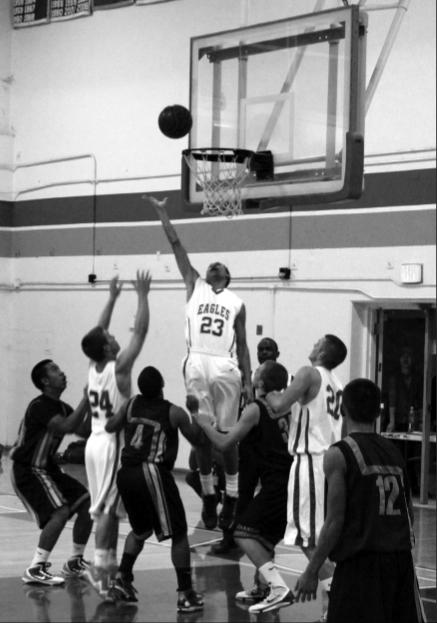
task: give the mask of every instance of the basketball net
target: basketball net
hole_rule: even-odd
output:
[[[196,182],[202,189],[204,194],[204,200],[201,214],[207,216],[225,216],[232,217],[243,213],[242,208],[241,188],[244,181],[250,174],[249,164],[251,156],[251,152],[235,149],[204,148],[206,149],[187,150],[183,155],[195,178]]]

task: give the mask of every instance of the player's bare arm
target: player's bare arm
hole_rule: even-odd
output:
[[[191,420],[187,412],[182,408],[175,405],[171,405],[169,415],[170,421],[173,427],[179,429],[188,442],[194,446],[204,445],[205,437],[200,426],[199,426],[195,420]]]
[[[346,502],[346,464],[342,453],[338,448],[332,447],[325,453],[323,466],[327,482],[327,513],[319,538],[318,543],[306,568],[297,581],[295,588],[297,600],[304,601],[316,598],[318,579],[318,573],[322,565],[338,541],[343,527]]]
[[[159,200],[151,196],[143,195],[143,199],[153,206],[158,217],[160,218],[164,231],[171,246],[180,272],[185,284],[187,292],[187,301],[191,297],[196,281],[199,276],[198,271],[192,266],[188,255],[179,238],[177,233],[170,220],[166,209],[167,199]]]
[[[290,385],[282,392],[274,391],[268,393],[266,399],[268,403],[274,411],[281,412],[288,410],[295,402],[300,401],[304,403],[308,402],[318,391],[320,384],[320,375],[317,370],[310,366],[304,366],[298,370]],[[314,393],[315,386],[318,390]]]
[[[50,421],[47,427],[49,431],[61,434],[63,435],[73,433],[83,421],[88,412],[88,400],[86,396],[84,396],[74,411],[67,417],[60,415],[53,417]]]
[[[250,356],[247,344],[246,333],[246,312],[245,305],[243,304],[239,313],[236,317],[234,326],[236,335],[236,345],[238,364],[242,374],[242,391],[247,403],[253,401],[253,390],[251,378],[251,371]]]
[[[126,421],[127,409],[127,403],[125,403],[116,414],[112,415],[107,421],[105,427],[106,432],[110,433],[117,432],[123,429]]]
[[[109,328],[110,323],[113,311],[116,301],[120,294],[122,289],[122,283],[119,282],[119,276],[114,276],[110,282],[109,289],[109,297],[107,302],[103,310],[98,321],[97,326],[99,326],[106,330]]]
[[[134,326],[131,339],[128,345],[119,355],[116,361],[115,371],[119,390],[125,395],[130,394],[131,373],[133,365],[141,350],[148,330],[150,315],[148,298],[151,284],[151,277],[148,271],[137,271],[136,280],[132,284],[138,296],[138,303]]]
[[[234,446],[246,436],[252,428],[258,424],[260,415],[258,406],[255,402],[247,405],[236,425],[224,433],[219,432],[213,427],[209,418],[204,414],[198,413],[198,402],[196,398],[187,395],[187,408],[189,408],[194,420],[198,423],[208,438],[219,451],[224,451]]]

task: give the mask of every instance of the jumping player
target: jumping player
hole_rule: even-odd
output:
[[[345,360],[348,351],[345,345],[336,335],[327,334],[315,344],[309,356],[312,365],[301,367],[286,390],[280,394],[271,393],[266,396],[267,401],[274,410],[281,412],[293,405],[288,446],[290,454],[293,458],[288,487],[288,522],[284,537],[285,544],[299,546],[308,558],[312,556],[324,519],[325,481],[323,470],[323,457],[330,445],[341,439],[342,425],[340,413],[342,386],[333,370]],[[320,568],[320,577],[322,584],[323,620],[326,616],[329,589],[333,571],[333,564],[327,561]]]
[[[328,623],[423,623],[424,618],[411,551],[414,543],[412,502],[404,460],[393,443],[374,432],[375,422],[379,414],[381,397],[379,388],[368,379],[355,379],[344,387],[342,409],[346,425],[347,436],[332,446],[325,454],[324,466],[327,482],[327,515],[311,559],[296,585],[297,598],[304,601],[315,597],[319,570],[328,555],[336,563],[329,600]]]
[[[83,352],[91,359],[88,377],[88,397],[92,413],[91,434],[86,444],[85,457],[86,470],[91,498],[90,512],[95,522],[95,542],[94,565],[86,572],[85,577],[101,596],[105,597],[109,588],[111,579],[111,571],[117,568],[116,552],[119,520],[124,514],[116,484],[116,475],[119,465],[122,440],[119,434],[105,431],[105,424],[121,407],[131,394],[131,373],[133,365],[143,345],[149,325],[149,310],[148,297],[151,280],[148,272],[138,271],[133,285],[138,297],[138,307],[131,339],[127,347],[121,353],[119,343],[108,331],[113,309],[122,287],[117,277],[112,278],[109,289],[109,297],[96,327],[87,333],[82,341]]]
[[[205,281],[192,265],[167,214],[166,207],[167,199],[160,201],[155,198],[144,196],[146,200],[152,205],[161,221],[165,233],[174,253],[177,264],[185,283],[187,297],[186,316],[186,341],[188,353],[183,366],[186,393],[198,396],[201,412],[207,414],[214,422],[218,430],[225,432],[237,422],[241,392],[248,402],[252,399],[250,359],[246,339],[246,312],[244,304],[240,298],[227,288],[231,279],[228,267],[217,261],[208,266]],[[217,525],[217,502],[214,488],[211,446],[206,446],[197,452],[203,498],[202,518],[207,528],[212,529]],[[221,530],[229,527],[234,516],[238,493],[238,448],[234,445],[223,452],[226,486],[223,504],[218,520]]]
[[[287,488],[291,459],[287,449],[289,418],[290,412],[279,414],[274,413],[265,400],[266,393],[273,390],[279,391],[287,387],[288,375],[287,370],[281,364],[271,361],[267,361],[256,370],[254,381],[257,399],[245,408],[237,424],[224,435],[213,428],[204,414],[199,414],[197,397],[187,396],[187,405],[192,414],[214,445],[223,450],[239,442],[249,435],[254,448],[254,457],[261,484],[261,488],[241,515],[237,517],[234,538],[239,546],[252,561],[268,587],[267,593],[255,594],[253,590],[237,593],[236,599],[240,601],[257,601],[248,608],[250,613],[258,614],[280,609],[293,603],[294,597],[279,572],[273,561],[275,545],[282,540],[287,521]]]
[[[178,597],[177,608],[179,612],[194,612],[203,609],[203,598],[192,588],[191,558],[187,534],[186,515],[172,471],[178,453],[178,429],[193,446],[202,441],[204,437],[198,425],[191,421],[185,410],[164,399],[163,393],[164,381],[160,372],[151,365],[142,370],[138,378],[139,394],[133,397],[106,425],[106,431],[113,432],[123,428],[125,433],[125,445],[122,451],[121,467],[117,477],[117,483],[132,529],[126,539],[120,567],[114,584],[108,594],[108,598],[126,603],[133,603],[137,601],[133,584],[133,568],[136,560],[143,548],[145,540],[154,532],[159,542],[171,538],[171,558],[176,571],[178,586]]]
[[[50,586],[63,584],[65,577],[80,577],[88,567],[88,563],[82,557],[92,529],[92,521],[89,514],[90,499],[87,489],[78,481],[62,471],[54,458],[65,434],[73,433],[82,422],[87,412],[87,399],[84,397],[75,410],[68,404],[59,399],[68,384],[66,377],[57,364],[48,358],[35,365],[31,373],[32,382],[42,393],[30,402],[20,426],[17,440],[10,452],[12,463],[11,480],[16,493],[25,507],[34,517],[41,531],[38,544],[30,565],[26,570],[22,578],[24,583],[39,584]],[[57,541],[69,518],[73,515],[77,515],[73,527],[73,552],[71,558],[63,565],[62,576],[53,576],[48,570],[50,566],[48,559]]]

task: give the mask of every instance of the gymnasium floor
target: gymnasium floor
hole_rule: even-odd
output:
[[[195,585],[205,596],[204,612],[181,616],[176,611],[176,581],[170,558],[169,542],[158,544],[153,538],[148,542],[137,562],[135,573],[135,585],[139,591],[138,606],[117,606],[102,602],[94,591],[80,580],[71,580],[62,588],[51,588],[23,585],[20,576],[29,563],[37,541],[38,530],[12,491],[9,477],[10,462],[6,452],[0,462],[0,542],[1,546],[0,567],[0,622],[52,622],[111,622],[115,623],[144,622],[251,622],[304,622],[317,621],[321,613],[320,598],[310,603],[293,605],[274,613],[251,615],[246,608],[237,605],[234,599],[235,592],[252,585],[253,567],[246,557],[238,555],[217,557],[209,554],[211,544],[220,539],[220,532],[204,530],[200,521],[200,499],[185,483],[182,473],[177,478],[187,512]],[[436,511],[434,502],[430,507],[415,507],[417,546],[414,553],[419,581],[428,622],[437,622],[436,609]],[[292,588],[306,561],[298,549],[279,545],[276,560]],[[61,537],[51,557],[54,572],[59,572],[61,566],[70,553],[71,543],[71,521]],[[67,465],[65,469],[83,481],[83,467]],[[124,537],[128,531],[128,524],[122,522],[119,549],[121,553]],[[86,554],[92,559],[93,544],[91,539]]]

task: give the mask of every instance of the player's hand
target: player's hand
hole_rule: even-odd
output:
[[[297,581],[294,589],[296,601],[303,601],[301,602],[309,601],[316,598],[317,589],[318,583],[318,579],[317,574],[312,573],[307,569],[300,576]]]
[[[395,427],[394,423],[392,422],[391,422],[387,425],[386,432],[390,433],[394,431]]]
[[[161,214],[166,212],[166,207],[168,200],[167,196],[161,200],[159,200],[155,197],[144,194],[146,195],[142,195],[142,199],[146,201],[151,205],[152,205],[156,212],[159,217]]]
[[[111,279],[109,287],[109,291],[111,299],[115,299],[119,296],[122,289],[122,283],[119,282],[119,279],[118,274]]]
[[[149,293],[152,279],[149,271],[141,271],[137,270],[136,276],[136,280],[131,282],[139,297],[140,296],[146,297]]]

